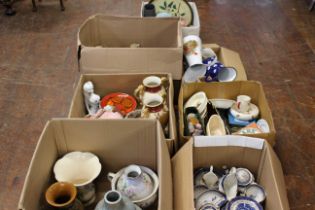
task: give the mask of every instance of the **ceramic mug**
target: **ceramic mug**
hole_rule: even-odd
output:
[[[202,45],[200,37],[195,35],[190,35],[183,38],[184,49],[184,53],[189,66],[202,65],[203,65],[202,58],[201,47]]]
[[[249,108],[250,110],[250,106],[251,98],[249,96],[245,95],[239,95],[238,97],[237,95],[237,100],[236,105],[238,110],[242,113],[248,112]]]
[[[144,5],[143,14],[144,17],[155,17],[156,15],[155,7],[154,4],[147,3],[149,4]]]

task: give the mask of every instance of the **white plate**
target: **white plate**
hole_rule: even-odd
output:
[[[235,102],[235,100],[225,99],[221,99],[215,98],[213,99],[209,99],[209,100],[216,108],[227,109],[231,108],[232,106]]]

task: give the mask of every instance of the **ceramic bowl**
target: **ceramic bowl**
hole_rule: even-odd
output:
[[[248,197],[247,197],[240,196],[236,197],[229,202],[228,203],[225,208],[227,210],[237,210],[242,209],[259,210],[263,210],[263,208],[258,202],[253,199]]]
[[[101,165],[98,157],[92,153],[75,151],[76,152],[71,152],[65,155],[55,163],[53,171],[55,175],[56,180],[60,182],[68,182],[72,183],[77,187],[86,185],[90,183],[100,174],[101,170]]]
[[[126,178],[125,174],[126,175],[132,173],[127,171],[129,166],[135,166],[137,165],[131,165],[122,169],[115,174],[114,173],[110,173],[108,174],[108,178],[111,182],[112,191],[113,190],[122,191],[126,192],[124,194],[131,199],[133,203],[134,203],[142,208],[146,208],[152,204],[153,204],[156,199],[158,194],[159,182],[158,176],[150,169],[146,167],[142,166],[137,166],[138,167],[140,168],[142,174],[140,184],[137,180],[134,185],[131,183],[125,180]],[[143,194],[147,194],[148,191],[152,191],[145,197],[139,198]],[[126,191],[130,189],[130,192]],[[141,194],[141,195],[137,195],[138,193]],[[139,177],[138,174],[137,177]],[[149,190],[147,189],[150,188]]]
[[[215,98],[213,99],[209,99],[209,100],[216,108],[223,109],[228,109],[232,107],[232,106],[235,102],[235,100],[223,99]]]
[[[196,200],[200,195],[208,190],[208,187],[204,185],[198,185],[194,186],[194,199]]]
[[[250,108],[248,112],[241,113],[237,108],[236,102],[235,105],[234,103],[230,109],[230,112],[232,116],[233,116],[239,120],[247,121],[250,120],[257,118],[259,114],[259,109],[256,105],[251,103],[250,106]]]
[[[203,206],[207,204],[211,204],[215,206],[222,207],[227,201],[226,197],[224,194],[217,190],[208,190],[204,192],[198,197],[196,199],[195,205],[198,210],[202,208]]]
[[[202,114],[206,110],[207,106],[208,99],[205,93],[206,92],[200,91],[191,96],[185,104],[184,107],[185,110],[188,107],[196,107],[199,113]]]
[[[248,185],[245,189],[244,196],[249,197],[255,200],[259,203],[261,203],[265,200],[266,196],[266,195],[265,191],[263,187],[257,184],[252,184]]]
[[[238,186],[244,187],[250,184],[254,181],[254,176],[252,174],[248,169],[244,168],[237,168],[236,171],[236,176],[238,184]]]

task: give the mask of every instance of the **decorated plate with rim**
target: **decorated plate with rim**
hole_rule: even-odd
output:
[[[103,97],[100,104],[102,108],[103,108],[108,105],[113,106],[120,112],[124,115],[128,114],[130,112],[135,110],[137,106],[137,102],[136,101],[133,97],[128,94],[119,92],[115,93],[112,93],[107,95]]]
[[[176,17],[180,17],[183,22],[183,26],[190,26],[193,22],[193,12],[191,7],[189,3],[185,0],[150,0],[150,2],[149,3],[154,5],[155,6],[156,14],[161,13],[169,13],[173,16]]]

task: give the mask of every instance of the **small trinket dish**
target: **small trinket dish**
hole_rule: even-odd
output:
[[[244,195],[253,199],[259,203],[261,203],[265,200],[266,196],[266,195],[265,191],[263,187],[257,184],[252,184],[248,185],[245,189]]]
[[[250,171],[248,169],[244,168],[237,168],[236,171],[236,176],[238,184],[238,186],[239,186],[243,187],[248,185],[252,183],[254,181],[254,177]]]
[[[236,197],[229,202],[228,203],[226,206],[225,210],[237,210],[241,209],[256,210],[263,210],[263,208],[258,202],[251,198],[242,196],[237,196],[239,197]]]
[[[213,171],[213,166],[210,166],[210,171],[203,175],[202,178],[202,179],[208,188],[213,188],[218,181],[218,177]]]

